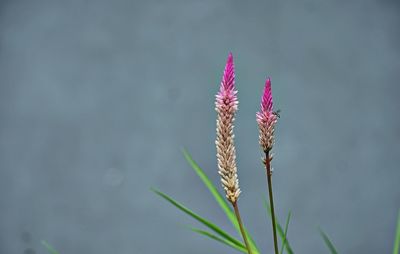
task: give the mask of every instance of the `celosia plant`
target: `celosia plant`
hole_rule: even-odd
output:
[[[217,112],[217,129],[216,142],[218,172],[221,177],[221,182],[225,193],[226,201],[202,169],[197,164],[185,149],[183,153],[187,161],[208,189],[228,218],[238,233],[242,235],[244,243],[228,233],[210,221],[202,217],[164,193],[160,191],[153,189],[154,192],[208,228],[210,231],[197,228],[191,228],[191,230],[205,236],[217,241],[244,253],[250,253],[259,254],[260,252],[254,241],[244,226],[241,220],[237,203],[240,193],[236,162],[236,151],[234,143],[233,124],[238,106],[237,91],[235,87],[235,74],[233,58],[232,54],[229,54],[222,78],[219,90],[216,96],[215,108]],[[291,213],[288,214],[284,229],[280,224],[275,217],[272,189],[272,171],[271,162],[273,157],[271,153],[274,143],[274,131],[279,115],[277,111],[273,111],[273,102],[271,84],[270,78],[267,78],[265,85],[264,92],[261,99],[261,107],[260,111],[256,113],[256,118],[259,128],[259,143],[265,155],[263,162],[266,169],[269,197],[269,205],[265,204],[268,214],[271,218],[273,233],[273,239],[275,254],[282,253],[285,251],[289,254],[294,254],[287,238],[288,227],[291,215]],[[400,213],[399,213],[393,252],[393,254],[399,254],[400,246]],[[324,241],[332,254],[336,254],[337,252],[334,246],[325,233],[320,228],[320,233]],[[46,242],[42,242],[50,254],[58,254],[58,252]],[[281,248],[278,250],[278,244],[277,235],[279,235],[281,242]],[[232,205],[233,211],[229,205],[226,200]]]
[[[186,151],[183,151],[187,160],[206,185],[244,240],[244,244],[218,227],[214,224],[194,213],[165,194],[159,191],[153,190],[158,194],[173,204],[177,207],[202,223],[217,234],[198,229],[192,229],[196,232],[207,236],[219,241],[245,253],[261,253],[243,225],[240,215],[238,205],[238,199],[241,192],[238,179],[236,160],[236,151],[234,143],[233,123],[235,118],[235,114],[238,109],[238,104],[237,91],[235,87],[235,71],[233,57],[231,53],[229,53],[218,92],[216,96],[215,108],[217,112],[216,144],[218,172],[221,178],[222,186],[225,192],[225,196],[228,201],[234,207],[232,211],[209,179],[196,163],[192,159]],[[272,111],[273,107],[272,98],[271,83],[268,77],[265,87],[261,102],[261,111],[256,114],[260,132],[260,144],[266,155],[264,162],[267,171],[270,201],[269,211],[271,216],[273,226],[275,253],[278,253],[276,234],[276,226],[283,241],[282,242],[281,253],[285,247],[288,253],[293,253],[288,241],[286,239],[287,229],[290,217],[290,212],[289,214],[284,232],[279,223],[275,223],[275,217],[272,193],[271,174],[271,170],[270,163],[272,159],[270,152],[273,146],[274,140],[274,128],[278,118],[277,113]]]
[[[215,108],[217,112],[216,144],[218,172],[221,178],[221,182],[225,193],[226,201],[223,197],[205,173],[196,163],[192,158],[187,151],[183,151],[185,158],[206,186],[235,228],[242,236],[244,243],[243,243],[208,220],[195,213],[164,193],[153,189],[153,191],[168,201],[172,204],[204,225],[211,231],[195,228],[190,228],[195,232],[201,234],[231,247],[243,253],[253,253],[258,254],[260,252],[254,241],[243,225],[241,220],[237,203],[241,192],[238,178],[236,160],[236,151],[234,143],[233,123],[235,118],[235,113],[238,109],[238,104],[237,91],[235,87],[235,72],[233,58],[232,54],[230,53],[227,60],[223,74],[219,90],[216,96]],[[271,162],[273,157],[271,152],[275,142],[274,132],[277,121],[280,116],[278,111],[273,111],[273,103],[271,83],[270,78],[267,78],[261,100],[261,107],[260,111],[256,113],[256,119],[259,129],[259,143],[265,155],[263,161],[266,171],[269,199],[269,205],[265,202],[266,209],[271,220],[273,235],[273,243],[275,254],[280,254],[285,251],[289,254],[294,254],[287,237],[288,227],[291,215],[289,211],[284,229],[275,217],[275,211],[273,199],[272,182],[272,171]],[[397,230],[393,254],[399,254],[400,242],[400,213],[399,215]],[[337,250],[324,232],[320,230],[321,235],[328,248],[332,254],[336,254]],[[281,240],[281,245],[280,250],[278,247],[278,234]],[[233,209],[231,209],[226,200],[232,205]]]

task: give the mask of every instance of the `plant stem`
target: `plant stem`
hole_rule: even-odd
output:
[[[265,159],[265,163],[267,174],[267,178],[269,194],[270,207],[271,211],[271,216],[273,232],[274,246],[275,254],[277,254],[279,253],[277,240],[276,227],[275,215],[274,206],[273,196],[272,185],[272,176],[271,165],[270,163],[272,159],[270,156],[269,151],[266,151],[265,154],[266,155]]]
[[[237,202],[233,202],[235,203],[232,203],[236,217],[237,217],[238,222],[242,236],[245,243],[245,245],[248,251],[248,254],[252,254],[251,248],[248,242],[247,237],[245,231],[243,227],[243,224],[240,215],[238,207]]]

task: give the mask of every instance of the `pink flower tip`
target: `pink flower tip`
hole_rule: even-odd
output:
[[[273,105],[272,94],[271,84],[271,80],[268,76],[265,83],[265,86],[261,102],[261,111],[265,113],[268,112],[272,112]]]
[[[217,105],[222,105],[224,104],[233,106],[236,110],[238,104],[237,97],[237,92],[235,89],[235,74],[233,57],[232,53],[229,53],[228,56],[225,67],[220,87],[219,91],[216,96],[217,102],[216,100]]]
[[[231,52],[228,55],[228,56],[225,67],[223,77],[221,84],[221,90],[222,88],[225,90],[234,90],[235,80],[234,65],[233,56]]]
[[[272,96],[271,81],[269,77],[267,77],[265,84],[263,95],[261,99],[261,108],[260,112],[257,112],[257,121],[261,124],[265,124],[269,125],[276,122],[277,118],[276,114],[273,111],[273,101]]]
[[[278,116],[276,112],[273,112],[273,103],[272,98],[271,81],[269,76],[266,81],[263,95],[261,101],[261,111],[256,113],[256,119],[258,123],[260,131],[259,142],[264,151],[268,151],[272,149],[274,142],[274,127],[277,121]]]

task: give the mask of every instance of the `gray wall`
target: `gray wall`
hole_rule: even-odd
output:
[[[400,205],[400,149],[399,89],[400,69],[400,2],[363,0],[345,1],[323,0],[248,1],[228,0],[135,1],[129,0],[100,1],[12,0],[0,4],[0,253],[46,253],[40,242],[44,238],[63,254],[202,253],[234,253],[230,249],[188,231],[184,226],[196,223],[149,191],[151,186],[161,189],[230,232],[235,233],[207,191],[185,162],[179,149],[186,147],[214,181],[218,183],[214,142],[215,119],[214,100],[228,52],[234,52],[240,104],[235,127],[240,184],[243,191],[240,201],[243,219],[264,252],[272,253],[271,227],[262,204],[262,197],[266,195],[265,177],[260,158],[255,117],[265,77],[271,75],[276,106],[283,111],[277,128],[274,165],[274,186],[278,217],[283,222],[288,211],[293,210],[289,238],[296,253],[328,253],[317,231],[318,224],[329,234],[341,253],[390,253],[394,236],[396,215]]]

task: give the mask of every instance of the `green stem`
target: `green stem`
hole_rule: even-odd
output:
[[[266,151],[265,154],[266,155],[265,160],[265,164],[267,173],[267,177],[269,196],[270,206],[271,212],[271,216],[273,232],[274,246],[275,254],[277,254],[279,253],[277,240],[276,227],[275,215],[274,206],[273,196],[272,185],[272,174],[271,165],[270,163],[272,159],[270,156],[269,151]]]
[[[238,222],[242,236],[245,243],[245,245],[248,251],[248,254],[252,254],[251,248],[248,242],[247,238],[243,225],[240,215],[237,203],[237,201],[233,203],[232,203],[236,217],[237,217]]]

